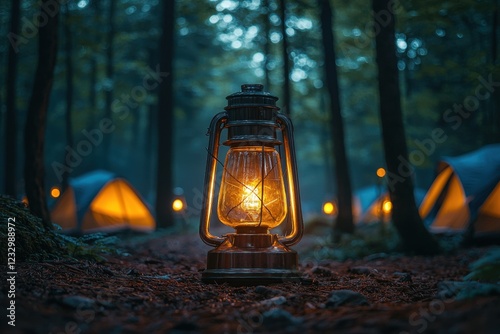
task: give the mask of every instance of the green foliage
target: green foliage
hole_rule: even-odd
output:
[[[464,280],[472,280],[487,281],[500,282],[500,248],[497,247],[492,249],[486,254],[482,257],[470,265],[471,273],[464,277]]]

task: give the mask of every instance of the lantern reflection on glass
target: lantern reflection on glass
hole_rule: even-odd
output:
[[[298,180],[294,149],[292,124],[286,116],[278,112],[276,105],[277,98],[264,91],[262,85],[242,85],[242,90],[227,97],[228,105],[225,110],[214,117],[209,128],[210,135],[205,179],[205,185],[200,226],[200,236],[204,242],[216,248],[208,253],[207,268],[202,275],[203,281],[208,282],[239,284],[261,284],[279,282],[288,279],[299,280],[298,261],[297,253],[288,247],[298,242],[302,235],[303,226],[298,187]],[[223,143],[230,147],[225,158],[217,205],[217,214],[220,222],[235,229],[235,233],[230,233],[220,237],[212,235],[210,231],[210,219],[214,198],[220,136],[223,129],[227,129],[228,140]],[[287,219],[290,231],[282,236],[271,234],[270,230],[282,224]],[[283,175],[280,156],[275,147],[282,144],[284,148],[286,167],[286,183]],[[277,130],[281,131],[283,143],[277,138]]]

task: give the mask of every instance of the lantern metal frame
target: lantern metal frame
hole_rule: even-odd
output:
[[[214,116],[208,129],[209,139],[199,234],[204,243],[216,248],[207,253],[207,268],[202,274],[202,281],[208,283],[227,283],[235,285],[245,285],[275,283],[286,281],[299,281],[301,275],[298,269],[298,257],[297,252],[289,248],[301,240],[303,232],[303,225],[293,133],[293,124],[287,116],[278,112],[279,108],[274,103],[279,99],[263,91],[263,86],[258,84],[241,85],[242,91],[228,96],[228,105],[225,110]],[[221,135],[226,128],[228,133],[228,140],[223,143],[228,146],[253,145],[277,146],[281,144],[276,135],[276,129],[281,130],[286,164],[286,185],[288,209],[287,218],[290,222],[291,230],[283,236],[269,233],[268,228],[256,227],[236,228],[236,233],[230,233],[221,237],[213,235],[210,231],[210,222],[214,199],[218,158]]]

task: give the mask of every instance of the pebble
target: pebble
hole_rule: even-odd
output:
[[[75,309],[88,309],[92,308],[95,304],[95,300],[85,297],[75,295],[77,296],[70,296],[64,297],[61,301],[62,305],[68,306]]]
[[[334,276],[334,274],[331,269],[321,266],[317,266],[312,269],[312,273],[318,276],[326,277],[330,277]]]
[[[438,283],[438,290],[437,297],[441,299],[445,299],[454,298],[458,300],[461,300],[473,298],[477,296],[485,296],[500,295],[500,284],[487,283],[483,283],[475,281],[443,281]]]
[[[372,270],[368,267],[358,266],[360,267],[353,267],[349,269],[349,272],[354,273],[352,274],[357,274],[366,275],[370,274]]]
[[[369,303],[365,296],[357,292],[350,290],[336,290],[331,292],[328,300],[325,305],[326,308],[335,308],[341,306],[354,306],[369,305]]]
[[[267,329],[284,330],[290,327],[295,327],[298,325],[302,324],[303,320],[301,318],[295,317],[285,310],[277,308],[273,308],[263,313],[263,324]]]
[[[285,303],[286,303],[287,299],[283,296],[278,296],[276,297],[275,297],[261,301],[260,304],[268,306],[276,305],[281,305]]]

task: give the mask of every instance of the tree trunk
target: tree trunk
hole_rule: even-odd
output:
[[[326,84],[330,98],[330,105],[331,115],[330,119],[333,142],[333,154],[335,158],[335,174],[337,185],[338,207],[338,213],[334,229],[334,235],[337,239],[341,233],[352,233],[354,230],[352,207],[352,194],[349,171],[345,148],[345,140],[341,110],[337,70],[335,62],[336,58],[334,43],[334,35],[332,29],[332,11],[329,0],[319,0],[318,4],[321,11],[321,19],[322,41],[325,59],[325,70]]]
[[[387,173],[390,196],[393,205],[392,214],[393,222],[400,236],[403,247],[408,251],[423,255],[436,254],[439,250],[438,244],[424,226],[415,203],[414,194],[414,188],[412,178],[413,170],[408,161],[408,154],[401,105],[395,42],[395,16],[387,10],[390,0],[373,0],[373,12],[378,13],[383,11],[388,17],[387,24],[379,25],[380,30],[376,37],[376,59],[378,71],[379,98],[383,143],[388,174]]]
[[[9,49],[6,88],[6,113],[5,136],[5,156],[4,161],[5,193],[13,197],[17,196],[17,178],[16,174],[17,166],[17,128],[16,105],[15,101],[17,96],[16,83],[18,58],[16,49],[14,45],[10,45]],[[20,17],[20,0],[12,0],[11,14],[10,33],[19,35]]]
[[[160,52],[160,72],[169,74],[162,78],[158,88],[157,129],[158,146],[157,149],[157,165],[156,218],[158,227],[167,227],[173,225],[173,213],[171,209],[172,195],[173,186],[172,181],[173,147],[173,110],[174,106],[173,99],[173,74],[172,76],[174,49],[175,1],[166,1],[161,3],[162,9],[162,31],[159,48]]]
[[[288,50],[288,40],[286,32],[286,7],[285,0],[280,0],[281,29],[283,41],[282,48],[283,73],[284,83],[283,90],[283,94],[282,111],[290,116],[292,114],[291,101],[290,78],[290,64]]]
[[[271,27],[270,23],[269,16],[271,12],[271,9],[269,5],[269,0],[263,0],[262,6],[264,9],[263,21],[265,38],[264,43],[264,57],[263,68],[265,75],[265,86],[267,91],[272,91],[271,83],[270,79],[270,75],[268,67],[271,52],[270,47],[271,47],[270,38],[270,33]]]
[[[106,65],[106,80],[105,105],[104,118],[112,119],[112,110],[113,93],[115,84],[114,79],[114,40],[116,32],[115,29],[115,22],[116,0],[110,0],[108,16],[108,24],[109,26],[107,34]],[[103,142],[103,162],[105,167],[109,169],[111,162],[110,156],[111,152],[110,150],[111,142],[111,133],[104,135]]]
[[[69,7],[66,3],[65,8],[64,34],[65,42],[65,56],[66,78],[66,100],[65,123],[66,141],[66,145],[73,148],[72,114],[73,96],[73,70],[72,47],[72,39],[70,25],[70,16]],[[68,180],[69,174],[64,172],[63,176],[62,187],[63,191],[67,188],[68,184]],[[65,153],[63,161],[67,158]]]
[[[43,224],[46,229],[52,229],[49,213],[46,201],[44,185],[44,140],[49,99],[53,81],[53,74],[56,61],[57,51],[57,42],[59,3],[48,0],[44,0],[41,4],[55,7],[55,16],[48,15],[46,23],[41,24],[38,32],[39,38],[38,57],[38,61],[32,93],[28,109],[25,128],[25,164],[24,169],[25,189],[31,212],[36,215],[42,218]]]
[[[497,88],[492,94],[492,99],[488,102],[490,106],[492,114],[492,138],[491,142],[496,143],[500,141],[500,92]],[[498,60],[498,33],[497,33],[499,22],[499,13],[500,1],[496,0],[494,9],[492,15],[492,19],[491,54],[492,64],[494,67],[497,66]]]

